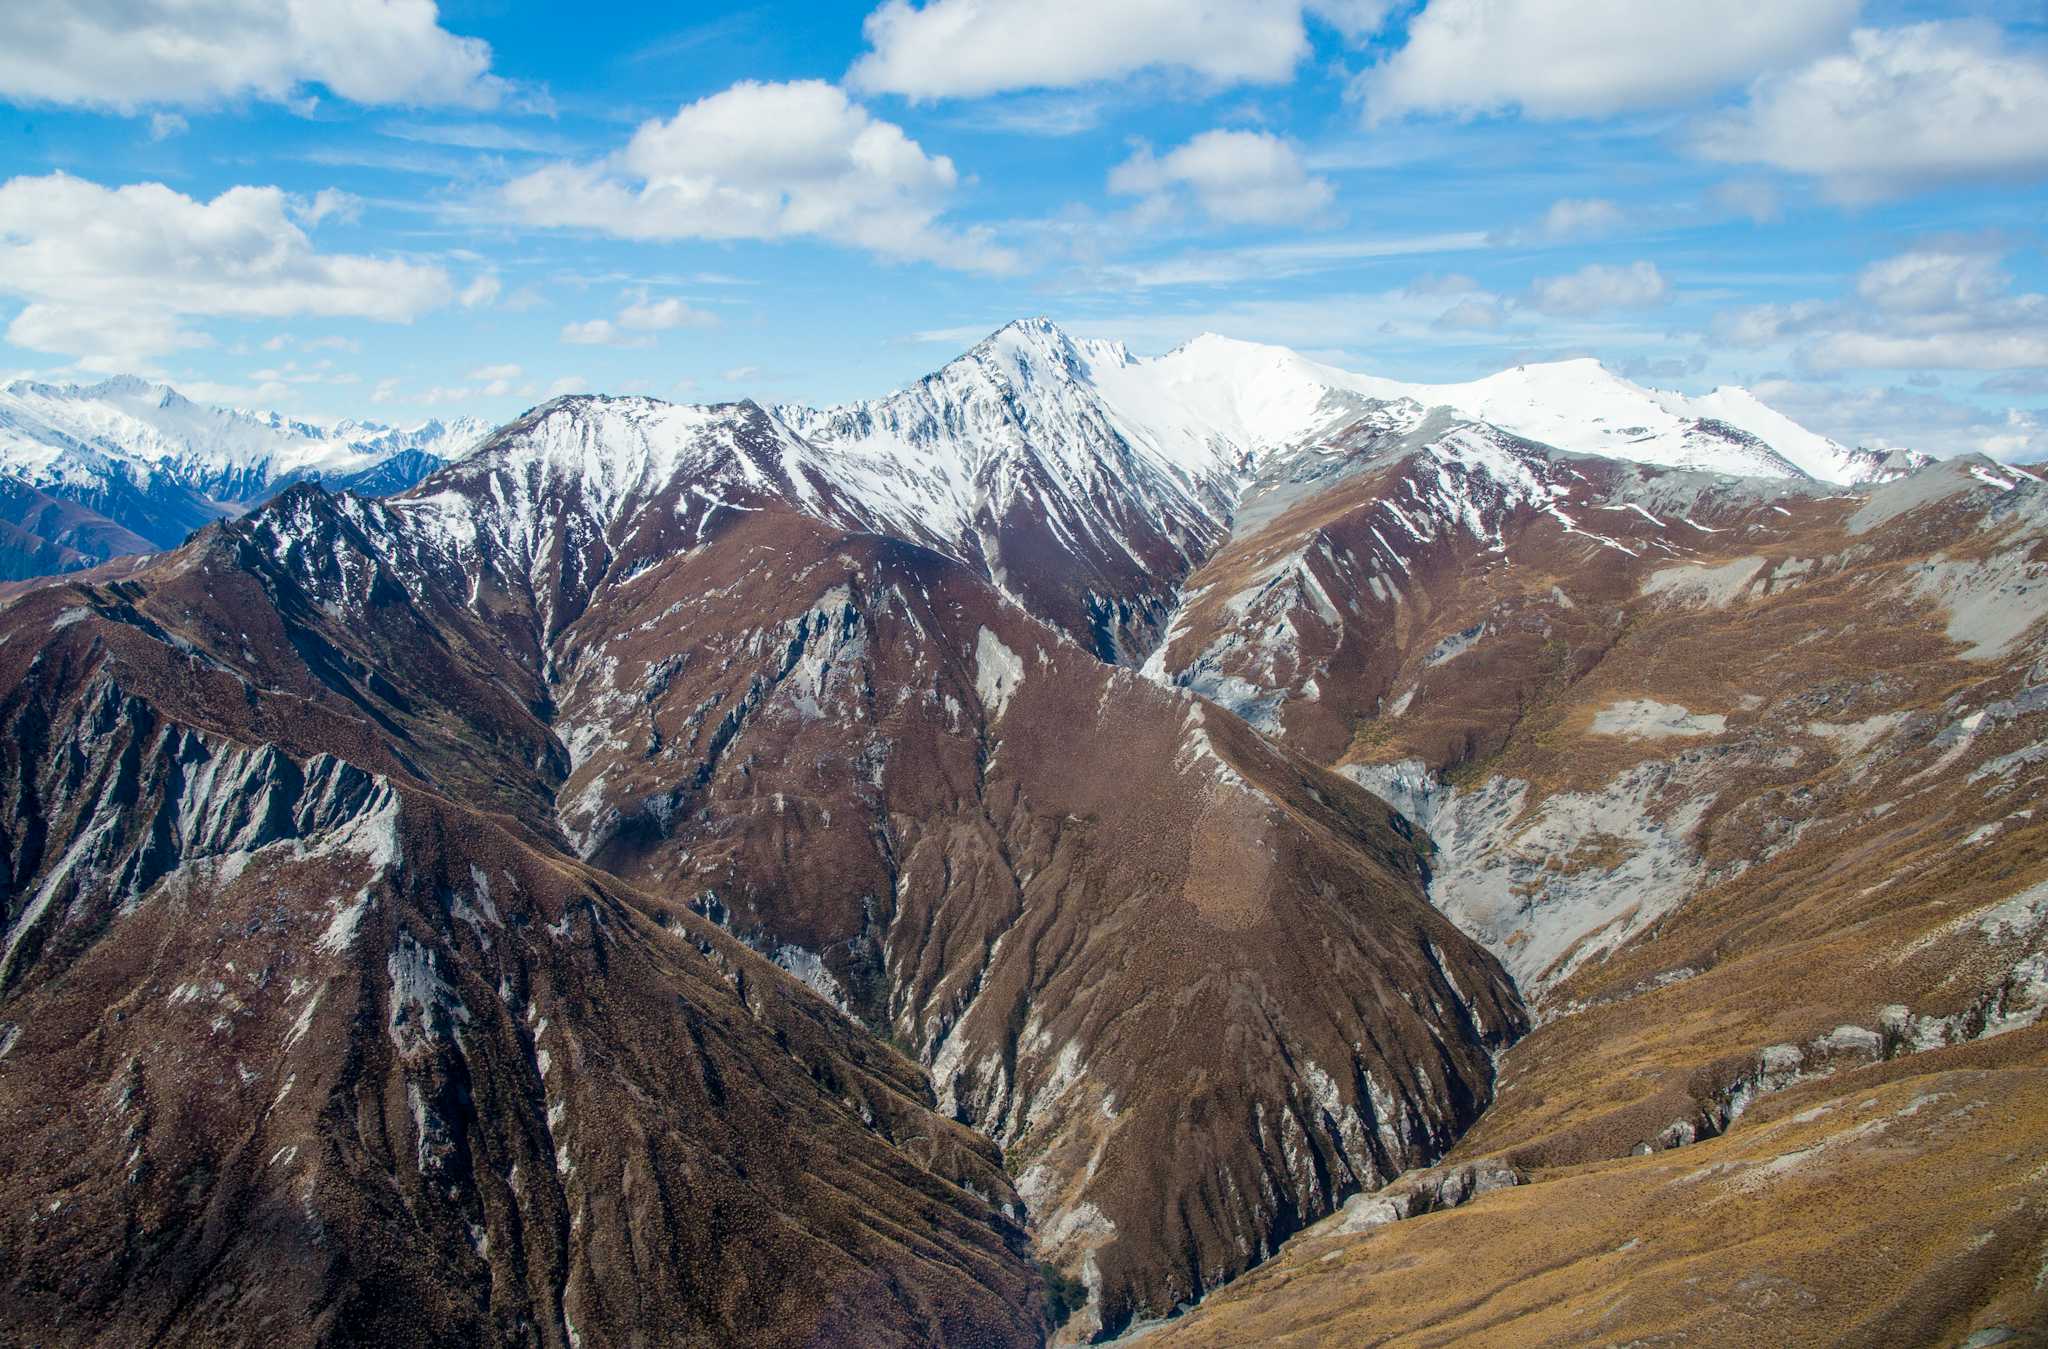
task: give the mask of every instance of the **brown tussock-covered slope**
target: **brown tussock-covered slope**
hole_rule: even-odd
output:
[[[1594,542],[1528,500],[1483,519],[1488,536],[1380,564],[1362,602],[1377,603],[1398,572],[1401,623],[1343,619],[1337,645],[1295,644],[1306,665],[1257,664],[1264,639],[1248,628],[1185,629],[1175,652],[1207,651],[1283,675],[1278,725],[1387,797],[1432,833],[1432,897],[1503,957],[1537,1007],[1537,1029],[1502,1056],[1497,1099],[1446,1160],[1361,1203],[1386,1217],[1457,1205],[1520,1217],[1496,1244],[1457,1215],[1410,1219],[1368,1239],[1389,1261],[1373,1279],[1416,1279],[1426,1311],[1397,1311],[1378,1283],[1316,1282],[1323,1248],[1310,1241],[1188,1318],[1188,1338],[1452,1338],[1487,1333],[1547,1343],[1683,1332],[1779,1342],[1833,1341],[1844,1324],[1880,1343],[1885,1319],[1847,1320],[1835,1292],[1794,1276],[1799,1245],[1744,1244],[1700,1279],[1735,1309],[1771,1306],[1775,1325],[1659,1294],[1661,1274],[1594,1254],[1616,1228],[1593,1224],[1583,1260],[1559,1272],[1528,1224],[1571,1227],[1606,1204],[1648,1232],[1671,1227],[1662,1177],[1725,1131],[1730,1149],[1784,1094],[1812,1100],[1815,1082],[1927,1072],[1980,1043],[1987,1101],[2022,1092],[2048,991],[2048,846],[2041,828],[2042,487],[2000,487],[1956,463],[1860,493],[1696,484],[1683,475],[1614,466],[1595,494],[1574,485],[1570,516],[1586,528],[1590,501],[1644,506],[1609,512]],[[1389,518],[1380,501],[1428,466],[1404,460],[1309,501],[1298,512],[1325,539]],[[1970,1220],[1972,1200],[1930,1181],[1905,1205],[1845,1200],[1878,1247]],[[2004,1266],[1960,1278],[1927,1326],[1953,1326],[1978,1305],[2036,1324],[2042,1291]],[[1943,1140],[1947,1166],[2002,1175],[2017,1194],[2039,1180],[2002,1152],[2004,1134]],[[1732,1209],[1749,1229],[1809,1231],[1797,1193],[1763,1188]],[[1643,1195],[1639,1204],[1548,1178],[1586,1165]],[[1245,547],[1299,557],[1303,535],[1283,516]],[[1479,1246],[1494,1263],[1461,1273],[1435,1254],[1437,1240]],[[1341,748],[1317,718],[1347,705],[1364,718]],[[2023,1223],[2000,1239],[2038,1271],[2041,1237]],[[1949,1253],[1931,1243],[1922,1273],[1937,1284],[1950,1278]],[[1610,1304],[1662,1308],[1639,1319],[1599,1318]],[[1536,1184],[1474,1199],[1490,1186],[1535,1176]],[[1679,1148],[1673,1162],[1615,1160]],[[1594,1272],[1620,1286],[1596,1296]]]
[[[2041,1030],[1871,1068],[1784,1094],[1728,1135],[1688,1149],[1537,1174],[1525,1184],[1489,1191],[1456,1209],[1345,1234],[1341,1218],[1312,1231],[1285,1253],[1150,1338],[1159,1345],[1451,1344],[1485,1342],[1549,1345],[1708,1341],[1759,1345],[1957,1343],[1984,1332],[1982,1343],[2030,1343],[2048,1333],[2040,1259],[2048,1228],[2041,1179],[2048,1162],[2048,1085]]]

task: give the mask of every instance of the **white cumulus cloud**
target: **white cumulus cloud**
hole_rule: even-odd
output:
[[[1111,172],[1109,189],[1118,194],[1151,196],[1186,187],[1206,214],[1223,222],[1245,224],[1303,223],[1325,213],[1335,198],[1329,181],[1309,175],[1296,148],[1280,138],[1264,132],[1213,130],[1201,134],[1161,157],[1144,147]]]
[[[470,372],[468,378],[479,383],[478,393],[483,396],[496,397],[509,395],[515,390],[515,383],[522,375],[523,369],[519,364],[504,363],[481,367]]]
[[[960,178],[950,158],[927,153],[897,125],[873,117],[838,88],[816,80],[791,83],[744,82],[681,108],[672,119],[646,121],[620,151],[593,163],[558,162],[512,180],[501,191],[503,204],[528,225],[587,229],[635,240],[822,238],[894,258],[975,270],[1009,271],[1016,260],[980,231],[954,231],[938,221]]]
[[[1617,230],[1624,222],[1624,214],[1614,202],[1606,199],[1561,199],[1554,203],[1544,215],[1541,225],[1541,233],[1547,240],[1565,240],[1595,236]]]
[[[1569,274],[1538,278],[1529,285],[1528,305],[1553,316],[1586,316],[1614,309],[1644,308],[1665,302],[1670,296],[1670,284],[1652,262],[1639,261],[1623,266],[1591,264]]]
[[[655,333],[685,327],[708,327],[717,325],[717,315],[673,297],[651,300],[640,292],[612,318],[600,318],[567,324],[561,329],[560,340],[573,345],[597,345],[619,347],[643,347],[653,345]]]
[[[518,378],[522,372],[522,368],[516,364],[500,364],[481,367],[470,372],[469,379],[487,381]]]
[[[487,305],[495,301],[502,289],[502,282],[495,273],[486,272],[478,275],[464,288],[458,298],[464,308],[475,308]]]
[[[1310,50],[1304,16],[1312,16],[1354,38],[1376,31],[1392,6],[1389,0],[1116,0],[930,0],[888,0],[868,16],[863,29],[870,48],[854,63],[847,80],[856,89],[926,98],[974,97],[1017,90],[1074,87],[1159,67],[1186,71],[1218,85],[1286,81]]]
[[[1846,50],[1755,82],[1744,108],[1706,123],[1698,140],[1703,153],[1722,161],[1761,164],[1819,178],[1840,201],[1866,201],[1948,183],[2033,178],[2048,174],[2048,56],[2010,49],[1996,27],[1968,21],[1856,30]]]
[[[509,92],[505,82],[490,75],[491,53],[487,43],[444,30],[432,0],[52,0],[8,6],[5,43],[0,43],[0,97],[12,102],[132,110],[151,105],[205,105],[246,97],[282,102],[300,97],[307,86],[319,86],[350,102],[377,105],[494,105]]]
[[[1763,4],[1735,0],[1432,0],[1410,23],[1407,44],[1359,78],[1356,89],[1374,120],[1414,112],[1471,115],[1516,108],[1535,118],[1603,116],[1631,108],[1684,102],[1816,54],[1839,41],[1856,18],[1862,0],[1798,0]]]
[[[186,325],[190,318],[354,317],[402,323],[450,301],[454,290],[444,269],[405,260],[321,252],[294,217],[294,201],[277,187],[234,187],[205,202],[152,182],[111,189],[67,174],[14,178],[0,185],[0,292],[27,301],[6,332],[15,345],[76,356],[90,369],[131,369],[172,350],[207,344],[208,337]]]

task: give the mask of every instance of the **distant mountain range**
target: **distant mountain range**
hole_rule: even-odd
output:
[[[326,425],[193,403],[165,385],[122,376],[85,387],[16,381],[0,389],[0,577],[21,577],[88,566],[118,555],[175,546],[197,527],[246,510],[296,481],[321,481],[334,488],[378,495],[404,489],[473,446],[490,427],[470,417],[404,428],[347,420]]]
[[[1695,397],[1641,388],[1588,359],[1521,367],[1469,384],[1415,385],[1347,373],[1281,349],[1206,335],[1159,359],[1136,359],[1119,343],[1074,340],[1043,319],[1013,323],[931,378],[886,399],[821,410],[795,406],[774,409],[783,424],[822,453],[822,469],[878,519],[986,556],[1005,530],[1066,532],[1125,527],[1099,513],[1172,517],[1174,538],[1158,542],[1186,561],[1215,535],[1241,477],[1278,447],[1292,446],[1369,408],[1412,423],[1434,407],[1562,450],[1740,475],[1858,483],[1911,469],[1922,456],[1848,448],[1804,429],[1738,388]],[[323,423],[193,403],[165,384],[124,376],[86,386],[17,381],[0,389],[0,579],[49,574],[178,543],[201,525],[239,513],[300,480],[376,497],[403,491],[474,447],[492,428],[470,416],[402,428],[364,420]],[[1156,617],[1157,595],[1084,542],[1100,586],[1089,593],[1100,641],[1125,646]],[[1012,481],[989,480],[992,454],[1028,444],[1029,469]],[[1090,458],[1085,447],[1113,430],[1131,455],[1119,464]],[[976,518],[991,505],[999,523],[986,535]]]

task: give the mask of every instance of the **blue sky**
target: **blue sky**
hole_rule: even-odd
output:
[[[14,18],[0,67],[0,375],[81,380],[120,370],[165,377],[195,396],[314,415],[404,421],[465,411],[499,419],[566,389],[818,401],[879,393],[917,377],[1011,316],[1044,313],[1077,331],[1159,352],[1204,330],[1286,344],[1354,369],[1412,379],[1465,379],[1525,360],[1592,354],[1642,382],[1692,390],[1736,382],[1845,441],[2048,455],[2048,27],[2040,1],[1802,0],[1794,5],[1698,0],[888,0],[884,3],[557,7],[503,0],[316,5],[309,0],[71,0]]]

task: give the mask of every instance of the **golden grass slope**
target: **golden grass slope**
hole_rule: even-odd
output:
[[[1882,1064],[1792,1090],[1770,1100],[1729,1134],[1691,1148],[1537,1173],[1529,1184],[1484,1194],[1463,1207],[1345,1235],[1341,1214],[1291,1244],[1282,1258],[1224,1289],[1149,1339],[1162,1349],[1198,1346],[1715,1344],[1757,1346],[2042,1343],[2048,1327],[2048,1030],[2040,1029]]]

